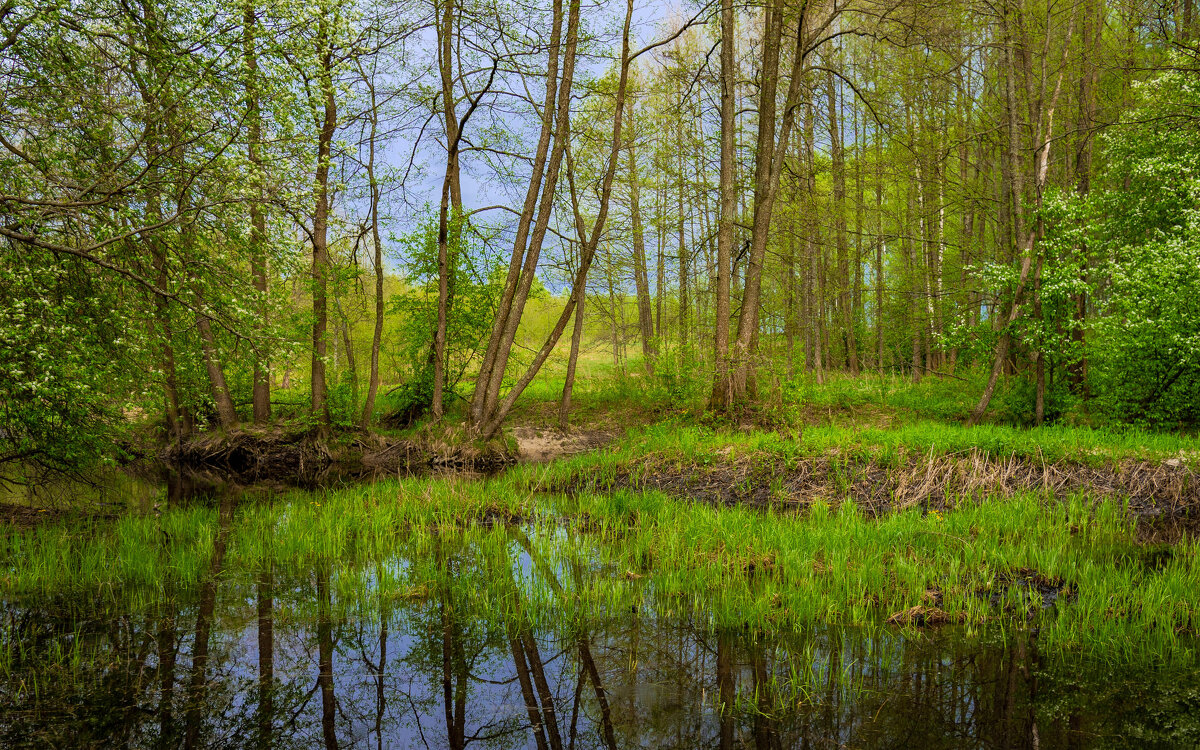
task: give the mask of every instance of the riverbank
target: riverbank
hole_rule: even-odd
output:
[[[143,602],[201,585],[222,533],[224,577],[249,575],[266,563],[278,568],[333,565],[346,595],[363,604],[361,567],[401,557],[409,561],[403,575],[369,587],[371,601],[418,594],[437,582],[437,545],[451,543],[484,561],[505,559],[517,545],[540,567],[582,566],[590,573],[572,587],[555,586],[535,570],[525,572],[519,609],[500,589],[471,592],[489,618],[590,618],[631,607],[698,616],[720,626],[789,629],[814,625],[921,627],[952,622],[973,629],[1036,629],[1049,649],[1161,660],[1194,659],[1200,618],[1200,566],[1195,528],[1197,481],[1190,458],[1161,458],[1133,444],[1059,431],[1058,441],[996,428],[974,436],[1009,450],[1007,456],[959,447],[970,435],[950,432],[946,442],[926,442],[933,432],[920,426],[888,433],[810,427],[802,436],[656,426],[592,452],[546,464],[520,464],[495,477],[424,476],[328,490],[272,492],[248,502],[170,507],[95,523],[62,522],[4,534],[0,555],[11,567],[0,586],[8,596],[124,595]]]

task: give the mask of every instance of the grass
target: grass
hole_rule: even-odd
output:
[[[973,427],[920,422],[895,428],[829,426],[804,428],[800,433],[714,430],[705,426],[659,424],[632,431],[627,438],[604,449],[541,467],[526,468],[519,476],[533,490],[609,490],[613,487],[652,487],[692,497],[699,491],[718,494],[723,501],[751,499],[763,505],[764,490],[773,503],[809,503],[813,496],[834,500],[869,497],[872,505],[954,505],[963,493],[977,499],[1003,497],[1018,491],[1042,492],[1087,491],[1095,480],[1111,486],[1137,488],[1140,510],[1157,501],[1146,493],[1185,499],[1194,495],[1185,472],[1158,464],[1163,457],[1190,454],[1167,436],[1105,436],[1085,428],[1049,427],[1037,432],[1002,426]],[[1092,493],[1121,498],[1106,487]]]
[[[810,373],[787,374],[781,362],[772,362],[759,371],[759,402],[752,407],[751,419],[803,433],[808,450],[865,448],[886,453],[899,450],[952,453],[976,448],[994,456],[1101,463],[1127,459],[1158,460],[1180,457],[1194,461],[1200,454],[1200,439],[1195,434],[1153,431],[1071,412],[1052,424],[1034,429],[1024,425],[1033,407],[1018,401],[1023,382],[1018,378],[1002,381],[986,421],[977,427],[964,426],[984,387],[985,372],[970,370],[948,377],[929,375],[917,383],[899,375],[827,373],[820,384]],[[603,348],[585,352],[581,357],[573,395],[572,424],[609,429],[665,423],[669,433],[703,424],[720,427],[723,421],[705,412],[713,374],[702,361],[680,360],[676,351],[663,352],[652,375],[646,373],[640,356],[632,356],[618,368]],[[564,378],[565,354],[558,351],[518,399],[509,423],[556,427]],[[452,397],[448,404],[451,419],[462,419],[466,401]],[[473,386],[469,378],[459,384],[459,393],[468,394]],[[388,412],[387,396],[380,396],[379,413]],[[345,417],[357,421],[358,406],[352,406]],[[302,401],[305,394],[298,392],[281,398]]]
[[[704,413],[710,377],[662,363],[656,376],[645,375],[635,362],[626,373],[595,364],[596,375],[581,377],[576,385],[572,421],[577,424],[604,422],[644,428],[643,436],[658,450],[680,447],[685,441],[701,448],[707,443],[720,447],[749,445],[771,452],[867,451],[886,457],[901,451],[946,454],[978,449],[992,456],[1089,463],[1109,463],[1130,459],[1156,461],[1172,458],[1194,460],[1200,456],[1200,438],[1191,434],[1154,431],[1131,426],[1057,423],[1035,428],[990,421],[970,428],[964,424],[984,384],[975,374],[964,380],[928,377],[916,385],[898,376],[866,374],[856,377],[830,373],[821,385],[805,374],[780,383],[778,389],[760,385],[765,400],[754,409],[775,427],[784,427],[783,434],[757,431],[745,436],[720,434],[721,422]],[[556,424],[562,376],[548,375],[535,380],[520,399],[514,419]]]
[[[366,611],[452,589],[475,618],[495,624],[520,620],[542,625],[594,619],[634,607],[668,616],[698,617],[716,628],[751,626],[780,632],[814,624],[881,627],[890,615],[921,606],[921,620],[959,622],[970,633],[1006,633],[1036,625],[1045,649],[1063,655],[1082,651],[1118,660],[1193,660],[1200,617],[1200,566],[1194,539],[1148,558],[1120,501],[1075,496],[1063,503],[1028,494],[985,502],[965,502],[944,514],[913,508],[870,520],[848,502],[815,502],[802,514],[772,514],[741,507],[721,508],[673,499],[656,492],[563,495],[535,494],[529,489],[542,468],[523,467],[490,482],[414,479],[321,493],[294,493],[227,512],[211,508],[170,509],[159,516],[126,516],[110,524],[45,526],[0,536],[1,589],[6,597],[101,596],[136,608],[198,589],[210,574],[218,537],[225,546],[222,577],[247,584],[268,567],[303,582],[313,570],[329,570],[337,606]],[[708,435],[682,432],[668,450],[693,453],[713,447]],[[295,617],[315,617],[315,598],[299,584]],[[1056,586],[1059,602],[1045,610],[1034,581]],[[577,470],[597,458],[581,456],[571,464]]]
[[[814,448],[850,446],[879,446],[885,450],[931,450],[941,453],[952,453],[976,449],[998,457],[1012,456],[1029,459],[1068,460],[1086,463],[1116,461],[1127,459],[1159,460],[1198,450],[1195,438],[1128,428],[1121,430],[1055,425],[1031,429],[989,424],[968,427],[958,424],[921,420],[888,430],[878,429],[817,428],[809,433],[808,438]]]

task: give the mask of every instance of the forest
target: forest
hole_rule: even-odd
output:
[[[1196,244],[1197,52],[1191,3],[1165,11],[1157,5],[908,3],[639,9],[596,6],[255,5],[22,5],[3,7],[3,295],[2,458],[69,469],[105,456],[134,422],[152,423],[167,437],[303,417],[325,430],[448,418],[493,437],[531,381],[553,373],[570,391],[579,363],[612,364],[611,373],[666,378],[719,413],[795,383],[866,374],[969,379],[979,392],[967,419],[1189,427],[1200,417],[1200,250]]]
[[[1054,747],[1187,746],[1200,743],[1200,15],[1193,0],[262,0],[0,0],[0,744],[159,747],[793,747]]]

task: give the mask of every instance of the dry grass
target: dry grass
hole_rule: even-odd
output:
[[[717,462],[709,465],[682,464],[651,454],[607,477],[576,475],[569,489],[607,490],[616,488],[651,489],[716,505],[742,504],[774,508],[805,507],[817,500],[832,501],[852,500],[867,515],[878,515],[913,507],[946,510],[965,500],[975,501],[1033,493],[1060,499],[1079,493],[1094,498],[1128,499],[1130,512],[1143,521],[1148,538],[1190,529],[1200,515],[1200,478],[1192,467],[1179,463],[1126,460],[1105,467],[1068,461],[1046,462],[1017,457],[997,458],[977,449],[951,455],[911,454],[897,466],[862,457],[820,456],[795,458],[787,461],[734,455],[732,451],[719,452]]]
[[[964,622],[966,617],[961,612],[957,615],[952,615],[936,607],[918,605],[893,614],[887,618],[886,623],[894,625],[924,627]]]

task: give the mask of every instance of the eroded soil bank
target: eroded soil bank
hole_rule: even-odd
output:
[[[221,472],[230,478],[245,482],[280,481],[302,485],[332,472],[344,476],[409,475],[437,469],[455,469],[490,474],[518,462],[543,462],[601,447],[619,437],[617,431],[580,428],[565,432],[532,426],[516,426],[510,436],[489,441],[474,440],[456,428],[429,429],[404,437],[357,431],[337,433],[326,438],[313,431],[256,430],[248,429],[226,434],[206,434],[168,445],[159,451],[157,458],[176,467]]]
[[[861,456],[833,455],[790,458],[734,456],[729,449],[714,461],[686,462],[650,455],[614,467],[611,471],[584,471],[546,481],[544,489],[558,491],[656,490],[675,497],[722,506],[742,505],[778,509],[803,509],[815,501],[835,503],[849,499],[870,517],[912,507],[945,512],[965,500],[976,501],[1035,492],[1061,501],[1075,494],[1101,498],[1128,499],[1128,511],[1138,519],[1139,533],[1148,541],[1172,542],[1200,530],[1200,474],[1184,463],[1126,460],[1103,466],[1069,461],[1045,462],[1019,457],[997,458],[979,450],[947,455],[911,452],[902,458],[883,461]]]

